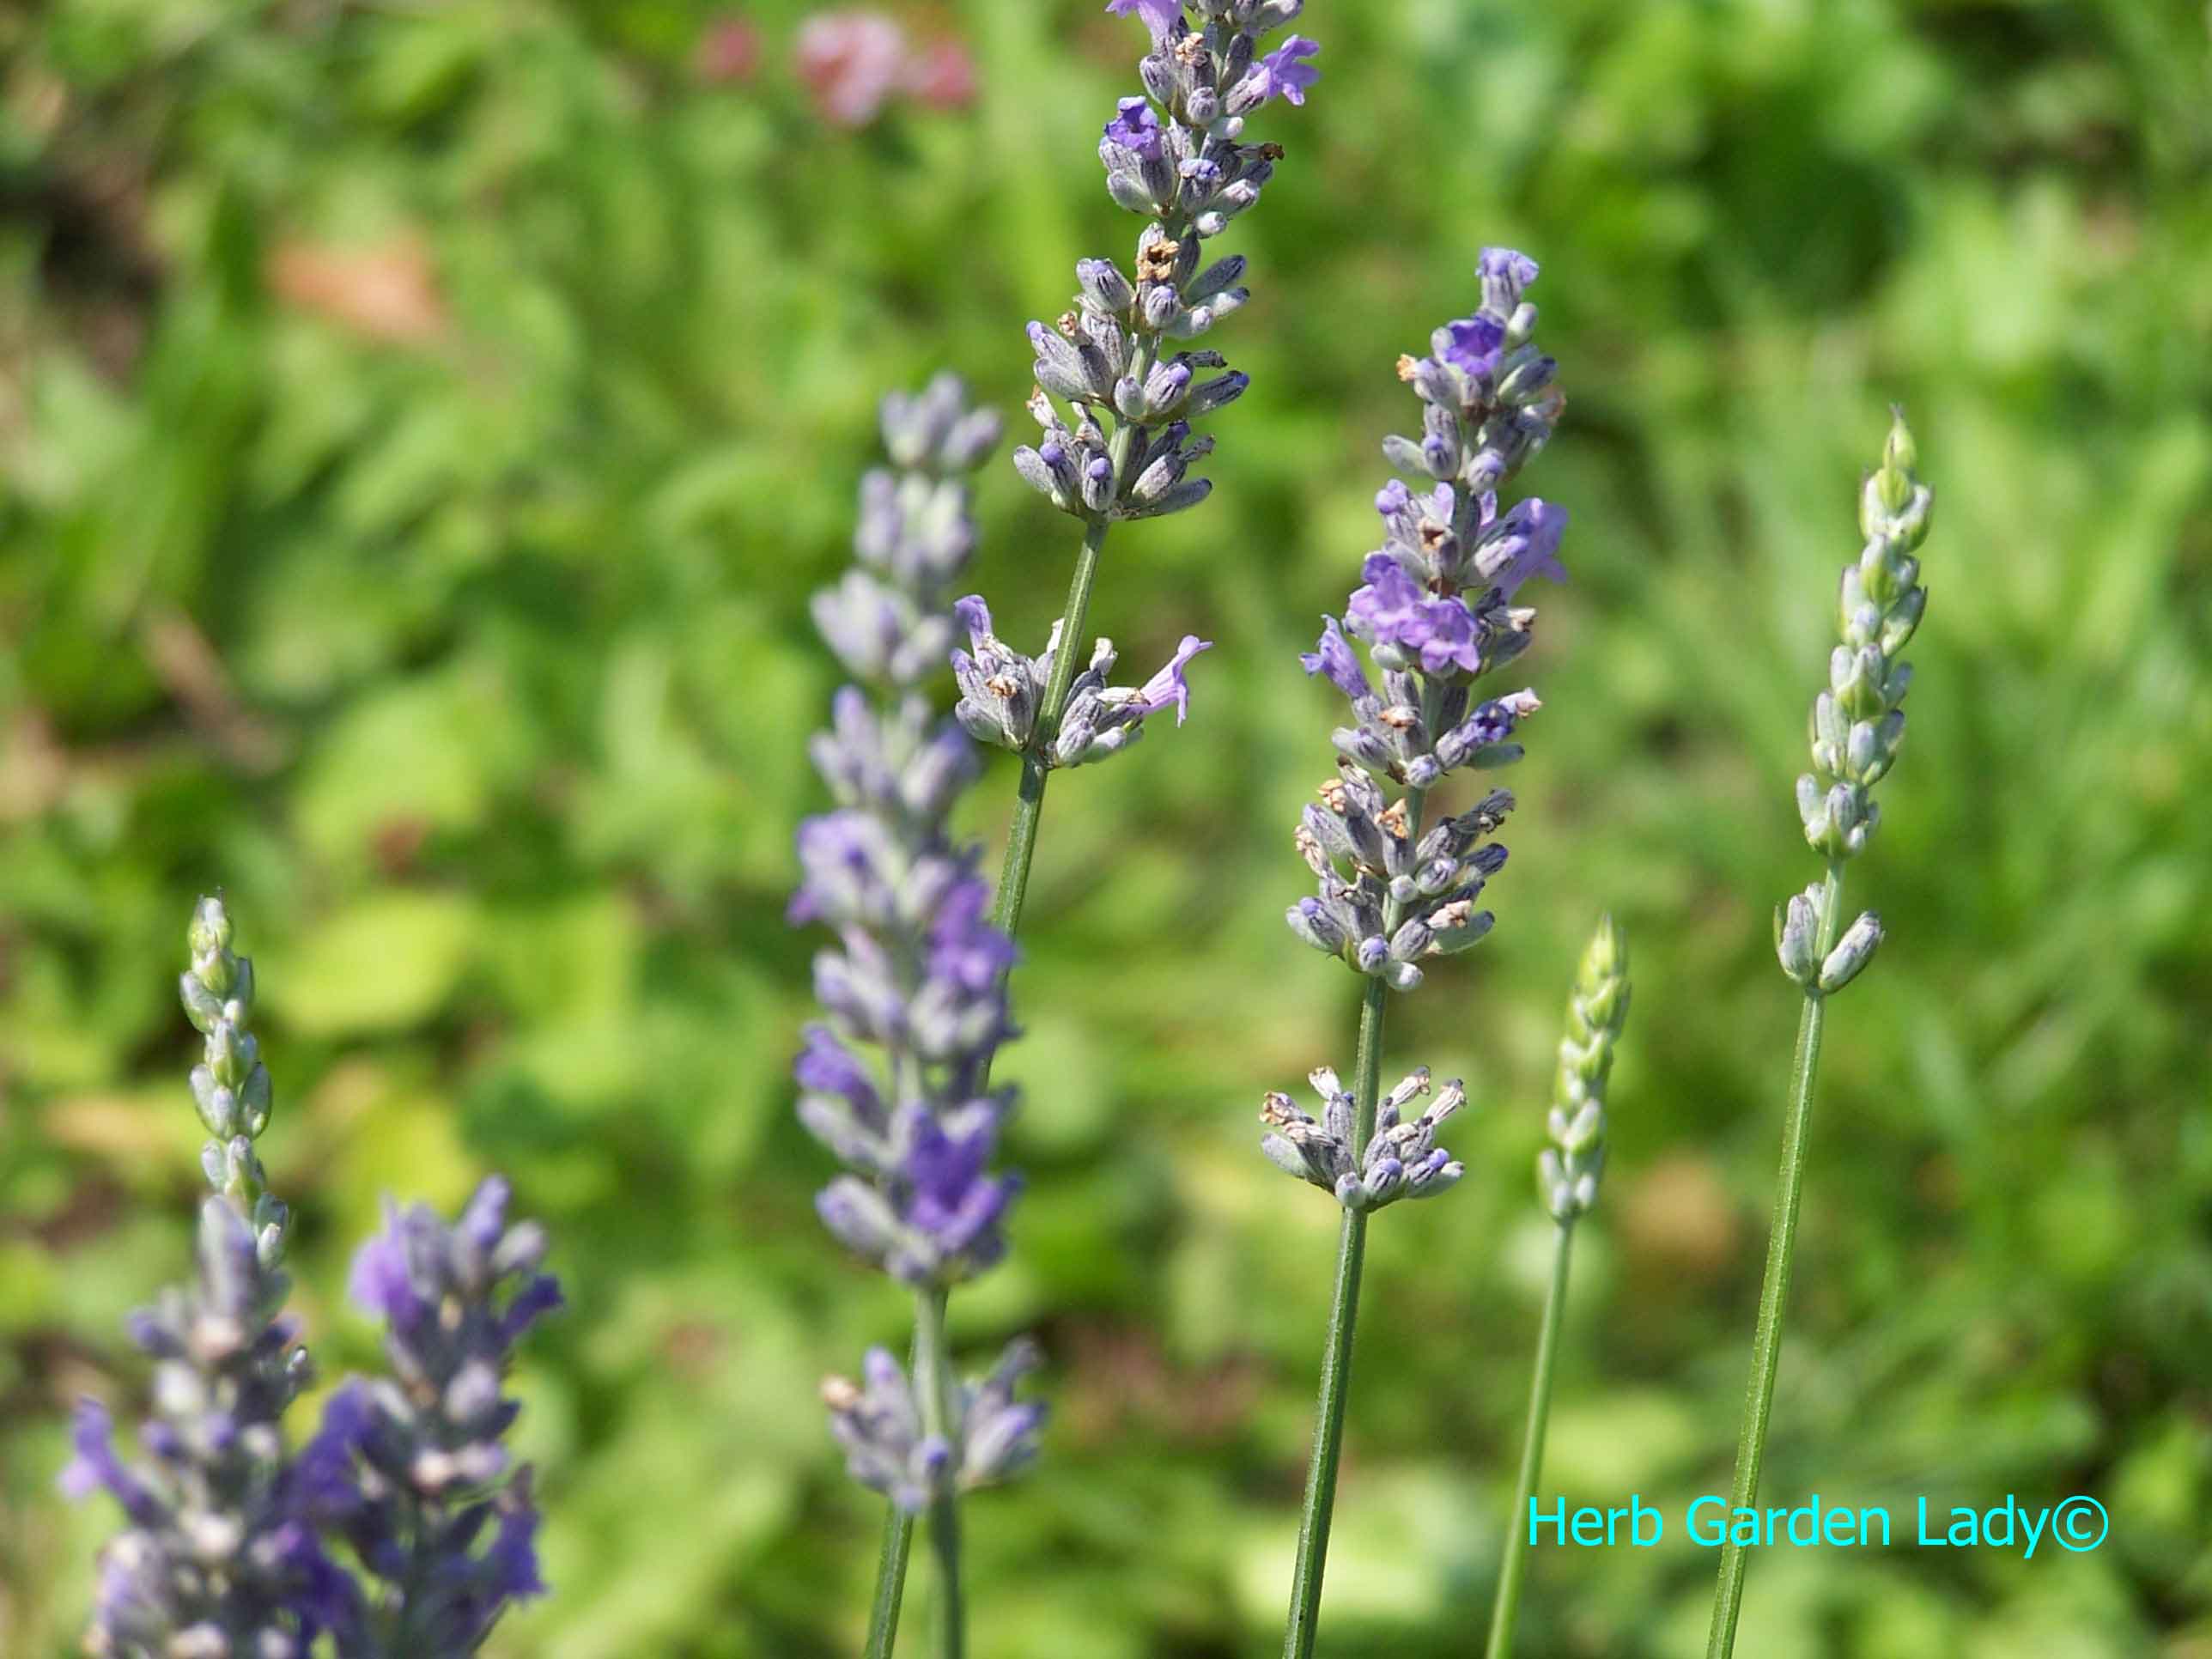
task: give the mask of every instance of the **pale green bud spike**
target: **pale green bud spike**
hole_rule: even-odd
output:
[[[1553,1143],[1539,1158],[1539,1194],[1554,1218],[1565,1224],[1577,1218],[1593,1206],[1605,1156],[1605,1087],[1629,1008],[1628,953],[1625,933],[1609,915],[1602,917],[1579,963],[1567,1008],[1548,1128]]]
[[[281,1204],[270,1212],[264,1172],[252,1144],[268,1127],[273,1092],[257,1038],[246,1029],[256,989],[252,962],[231,950],[234,927],[220,895],[199,898],[186,932],[190,965],[179,980],[180,1000],[188,1019],[205,1037],[202,1063],[193,1068],[189,1081],[196,1110],[212,1139],[203,1153],[202,1166],[211,1188],[260,1234],[274,1230],[274,1239],[261,1247],[281,1253],[285,1217]]]
[[[1847,860],[1863,848],[1878,817],[1870,790],[1893,767],[1905,728],[1901,705],[1911,682],[1910,667],[1898,658],[1921,622],[1926,601],[1914,552],[1927,538],[1933,495],[1917,477],[1917,447],[1900,411],[1894,411],[1880,466],[1863,481],[1859,520],[1865,542],[1858,557],[1844,572],[1839,591],[1838,647],[1832,653],[1828,690],[1815,704],[1812,722],[1810,791],[1801,782],[1801,812],[1809,843],[1833,860]]]

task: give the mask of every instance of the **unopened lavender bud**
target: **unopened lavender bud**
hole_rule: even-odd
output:
[[[1076,273],[1085,304],[1103,313],[1118,315],[1127,312],[1135,301],[1135,289],[1113,260],[1102,258],[1087,258],[1077,262]]]
[[[1041,323],[1033,321],[1029,326],[1030,338],[1036,356],[1032,367],[1035,380],[1048,392],[1071,402],[1082,402],[1098,395],[1100,388],[1094,385],[1083,356],[1073,343]]]
[[[866,1183],[851,1176],[840,1176],[817,1196],[817,1210],[826,1227],[857,1255],[872,1263],[881,1264],[890,1253],[897,1239],[897,1219],[884,1199]]]
[[[1342,955],[1348,939],[1343,929],[1317,900],[1305,896],[1286,910],[1286,921],[1297,936],[1317,950],[1332,956]]]
[[[1391,957],[1400,962],[1410,962],[1419,957],[1430,949],[1435,936],[1430,926],[1417,916],[1403,923],[1390,938],[1389,947]]]
[[[1249,377],[1241,372],[1232,371],[1202,383],[1193,391],[1182,411],[1187,417],[1194,418],[1207,414],[1232,402],[1242,396],[1249,386]]]
[[[1040,453],[1027,445],[1023,445],[1013,451],[1013,469],[1022,475],[1022,482],[1062,508],[1072,506],[1073,499],[1066,490],[1066,484],[1061,484]]]
[[[1817,982],[1822,994],[1833,994],[1850,983],[1873,957],[1884,935],[1879,916],[1870,911],[1860,915],[1821,964]]]
[[[1463,908],[1448,907],[1446,911],[1438,911],[1431,920],[1433,936],[1429,948],[1432,954],[1455,954],[1473,947],[1486,937],[1495,925],[1495,913],[1487,910],[1469,912]]]
[[[1092,457],[1085,465],[1081,479],[1081,497],[1085,507],[1093,513],[1103,513],[1112,503],[1115,476],[1111,460],[1104,455]]]
[[[1153,501],[1125,507],[1119,515],[1128,520],[1162,517],[1197,506],[1206,499],[1213,487],[1212,479],[1187,479],[1169,489]]]
[[[1533,354],[1508,371],[1499,383],[1498,395],[1501,402],[1514,404],[1528,403],[1541,395],[1556,376],[1558,366],[1555,359],[1543,354]]]
[[[1777,952],[1784,974],[1798,984],[1809,986],[1814,982],[1818,967],[1817,945],[1823,890],[1815,884],[1789,900],[1785,908],[1777,911],[1775,925]]]
[[[1159,210],[1154,192],[1139,172],[1115,171],[1108,175],[1109,195],[1116,204],[1131,212],[1150,216]]]

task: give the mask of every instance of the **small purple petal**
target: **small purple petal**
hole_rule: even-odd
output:
[[[1139,689],[1139,697],[1147,714],[1156,713],[1172,702],[1177,708],[1177,725],[1182,725],[1187,718],[1189,689],[1183,675],[1188,663],[1201,652],[1212,648],[1212,643],[1193,635],[1185,635],[1170,661],[1155,674]]]
[[[1304,105],[1305,91],[1319,79],[1319,69],[1300,61],[1317,54],[1320,43],[1294,33],[1279,48],[1260,58],[1239,85],[1238,90],[1254,106],[1279,94],[1295,106]]]
[[[1440,354],[1444,361],[1472,376],[1485,376],[1495,371],[1504,340],[1504,325],[1500,319],[1484,314],[1449,322],[1441,331],[1446,337]]]
[[[1145,97],[1126,97],[1118,100],[1116,116],[1103,128],[1103,143],[1123,147],[1149,161],[1159,158],[1164,131],[1157,113]]]
[[[1110,15],[1126,16],[1133,13],[1141,17],[1155,40],[1163,39],[1177,28],[1181,21],[1181,6],[1178,0],[1109,0],[1105,10]]]
[[[1302,654],[1299,661],[1308,674],[1323,673],[1354,702],[1374,695],[1356,653],[1344,636],[1336,617],[1324,616],[1324,628],[1314,653]]]

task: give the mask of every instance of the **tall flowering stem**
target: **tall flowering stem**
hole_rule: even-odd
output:
[[[817,1200],[824,1224],[860,1257],[913,1289],[918,1313],[912,1375],[882,1348],[866,1355],[862,1382],[834,1376],[823,1387],[831,1424],[854,1477],[890,1499],[867,1651],[887,1656],[895,1639],[913,1517],[928,1512],[942,1574],[943,1652],[955,1659],[963,1650],[956,1502],[963,1492],[1009,1475],[1034,1455],[1042,1408],[1013,1401],[1015,1382],[1036,1362],[1031,1346],[1018,1343],[990,1378],[963,1382],[953,1374],[943,1334],[949,1290],[995,1264],[1006,1249],[1003,1224],[1020,1182],[990,1168],[1013,1094],[988,1086],[996,1048],[1011,1032],[1005,983],[1013,947],[985,918],[991,897],[972,849],[954,844],[948,815],[977,769],[973,747],[955,722],[938,718],[921,688],[946,661],[955,626],[951,592],[975,544],[968,477],[1000,441],[997,416],[967,408],[961,383],[948,374],[918,396],[885,398],[882,433],[893,464],[863,480],[854,568],[813,602],[817,625],[856,680],[835,695],[832,726],[814,738],[811,757],[838,805],[799,826],[797,848],[803,878],[789,915],[832,928],[836,942],[814,958],[814,986],[828,1019],[807,1028],[796,1068],[800,1121],[847,1168]],[[1143,715],[1123,702],[1116,729],[1133,729]]]
[[[1523,1540],[1541,1467],[1558,1345],[1568,1282],[1574,1224],[1595,1206],[1605,1159],[1607,1083],[1630,1002],[1626,937],[1610,915],[1602,919],[1581,961],[1570,998],[1547,1128],[1553,1143],[1540,1155],[1537,1170],[1539,1196],[1555,1222],[1552,1269],[1534,1367],[1529,1411],[1515,1498],[1508,1516],[1500,1577],[1495,1596],[1486,1659],[1510,1659],[1528,1550]]]
[[[1316,1118],[1278,1092],[1264,1097],[1262,1149],[1282,1170],[1327,1191],[1344,1212],[1285,1647],[1285,1659],[1311,1659],[1346,1421],[1368,1217],[1396,1200],[1443,1193],[1464,1171],[1436,1142],[1437,1127],[1466,1098],[1454,1080],[1415,1118],[1405,1114],[1431,1086],[1423,1066],[1384,1096],[1381,1087],[1387,998],[1420,985],[1425,961],[1473,947],[1495,920],[1475,905],[1507,852],[1492,838],[1515,803],[1508,792],[1494,789],[1462,812],[1425,824],[1429,795],[1455,771],[1496,769],[1522,757],[1515,731],[1540,705],[1528,690],[1478,699],[1476,684],[1528,648],[1535,612],[1514,603],[1516,590],[1533,575],[1563,576],[1555,556],[1567,520],[1565,510],[1532,497],[1501,514],[1497,493],[1547,441],[1561,408],[1553,362],[1532,343],[1538,313],[1522,296],[1538,274],[1534,261],[1508,249],[1486,249],[1479,269],[1483,302],[1474,314],[1435,331],[1430,356],[1401,358],[1398,372],[1424,403],[1422,436],[1386,439],[1385,457],[1421,487],[1394,480],[1376,496],[1383,545],[1368,556],[1342,621],[1331,615],[1303,666],[1329,679],[1350,702],[1352,720],[1333,732],[1339,770],[1305,810],[1294,839],[1318,886],[1286,912],[1292,932],[1366,979],[1352,1090],[1326,1066],[1310,1075],[1323,1109]]]
[[[1275,99],[1301,106],[1320,72],[1310,62],[1319,46],[1295,33],[1271,51],[1262,44],[1299,16],[1304,0],[1194,0],[1190,19],[1176,0],[1110,0],[1108,11],[1139,16],[1153,42],[1139,67],[1144,94],[1122,98],[1098,145],[1112,200],[1147,221],[1137,240],[1133,279],[1109,258],[1079,261],[1076,305],[1053,325],[1029,324],[1036,388],[1028,407],[1042,430],[1036,445],[1018,447],[1013,461],[1024,479],[1085,526],[1065,607],[1045,653],[1032,662],[993,639],[980,599],[971,625],[975,654],[959,663],[963,720],[976,736],[1020,754],[1022,774],[992,921],[1010,937],[1019,927],[1050,772],[1109,756],[1138,734],[1133,724],[1118,724],[1103,679],[1113,653],[1102,641],[1085,668],[1077,659],[1109,531],[1115,523],[1157,517],[1195,507],[1212,487],[1188,471],[1214,447],[1192,425],[1243,395],[1249,381],[1216,351],[1189,345],[1249,300],[1242,255],[1206,261],[1205,245],[1256,203],[1283,153],[1274,143],[1245,142],[1248,119]],[[1173,661],[1139,691],[1149,713],[1171,697],[1181,715],[1188,699],[1182,671],[1206,642],[1186,636]]]
[[[1881,465],[1863,485],[1860,507],[1863,551],[1842,574],[1838,595],[1839,642],[1832,653],[1830,685],[1816,699],[1811,715],[1811,770],[1797,781],[1798,806],[1808,841],[1827,861],[1824,878],[1790,900],[1776,918],[1781,967],[1804,995],[1784,1127],[1780,1173],[1730,1498],[1732,1510],[1753,1505],[1771,1415],[1806,1164],[1807,1127],[1825,1024],[1826,999],[1858,975],[1884,936],[1879,917],[1868,911],[1844,927],[1840,891],[1844,863],[1862,852],[1880,821],[1871,790],[1893,765],[1905,725],[1901,706],[1912,672],[1899,657],[1921,621],[1925,602],[1916,554],[1928,533],[1933,495],[1916,477],[1917,447],[1900,413],[1895,414]],[[1732,1656],[1749,1557],[1732,1539],[1723,1548],[1707,1650],[1709,1659]]]
[[[106,1409],[88,1400],[76,1412],[76,1458],[62,1475],[64,1490],[80,1497],[103,1487],[120,1503],[130,1524],[103,1549],[88,1650],[97,1655],[252,1653],[283,1659],[307,1654],[320,1632],[349,1624],[353,1589],[294,1506],[281,1418],[313,1374],[295,1319],[284,1313],[289,1212],[270,1192],[255,1147],[272,1114],[271,1082],[249,1027],[256,985],[251,960],[232,951],[233,924],[220,897],[200,899],[187,933],[191,963],[179,983],[185,1012],[204,1038],[204,1054],[188,1079],[195,1105],[210,1135],[200,1164],[211,1192],[199,1208],[196,1277],[131,1318],[131,1336],[155,1362],[154,1415],[141,1429],[147,1462],[127,1466],[114,1451]]]

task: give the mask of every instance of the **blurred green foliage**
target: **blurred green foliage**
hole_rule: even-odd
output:
[[[2100,1495],[2113,1516],[2095,1555],[1775,1552],[1754,1564],[1741,1650],[1759,1658],[2212,1654],[2212,140],[2205,14],[2195,0],[1444,0],[1316,3],[1321,88],[1304,111],[1270,110],[1290,148],[1237,244],[1253,259],[1255,299],[1220,341],[1255,391],[1221,421],[1220,487],[1204,511],[1116,536],[1095,617],[1139,665],[1190,628],[1216,640],[1189,726],[1054,790],[1018,988],[1033,1184],[1011,1265],[955,1304],[956,1334],[978,1352],[1022,1328],[1042,1333],[1057,1407],[1048,1461],[1025,1486],[977,1503],[970,1522],[981,1659],[1264,1655],[1279,1617],[1322,1324],[1334,1221],[1254,1153],[1261,1089],[1347,1056],[1353,987],[1282,929],[1302,885],[1287,828],[1324,773],[1331,698],[1293,659],[1370,545],[1376,439],[1410,410],[1393,358],[1470,300],[1486,241],[1544,261],[1546,339],[1565,364],[1569,413],[1528,482],[1572,507],[1571,586],[1543,594],[1523,802],[1492,942],[1435,977],[1394,1021],[1391,1060],[1466,1073],[1484,1109],[1457,1131],[1472,1173],[1449,1203],[1393,1213],[1375,1232],[1337,1547],[1328,1651],[1341,1659],[1472,1650],[1501,1546],[1545,1224],[1528,1180],[1560,1007],[1576,950],[1601,906],[1627,923],[1637,1004],[1616,1076],[1614,1165],[1601,1217],[1583,1231],[1546,1487],[1591,1502],[1686,1498],[1727,1485],[1796,1008],[1769,953],[1767,912],[1814,870],[1790,805],[1883,404],[1908,404],[1938,495],[1911,738],[1848,900],[1887,918],[1890,943],[1832,1020],[1766,1491],[1777,1500],[2042,1502]],[[495,1650],[545,1658],[850,1654],[858,1646],[878,1513],[817,1431],[814,1381],[903,1340],[893,1291],[839,1259],[809,1211],[826,1158],[793,1127],[783,1062],[805,1007],[807,941],[785,930],[793,821],[819,800],[801,745],[835,681],[805,596],[844,559],[874,400],[943,364],[1011,410],[1028,389],[1020,329],[1063,306],[1080,253],[1125,251],[1134,224],[1106,203],[1091,149],[1132,79],[1135,31],[1085,0],[939,4],[912,25],[965,40],[981,98],[962,112],[908,109],[862,133],[818,122],[789,71],[789,0],[760,7],[757,76],[716,82],[694,63],[712,13],[681,1],[32,0],[0,15],[0,1651],[72,1647],[110,1514],[60,1503],[61,1412],[94,1389],[127,1406],[146,1381],[118,1329],[130,1307],[182,1271],[196,1138],[172,988],[196,891],[222,884],[264,988],[280,1113],[263,1144],[301,1220],[299,1304],[333,1377],[373,1352],[338,1293],[348,1247],[387,1188],[449,1203],[497,1165],[554,1226],[574,1311],[535,1340],[522,1437],[544,1468],[556,1596],[511,1620]],[[1714,1560],[1678,1541],[1534,1563],[1524,1646],[1559,1659],[1699,1651]],[[1010,638],[1036,640],[1055,611],[1073,548],[1064,521],[998,468],[978,574]],[[1012,789],[1003,763],[979,793],[979,836],[999,831]]]

